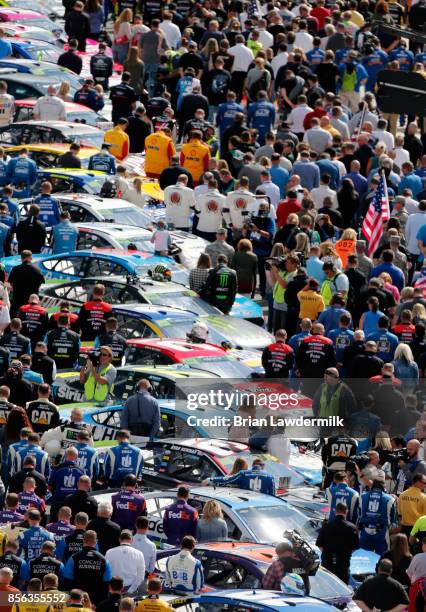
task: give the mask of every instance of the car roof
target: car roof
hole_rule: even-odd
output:
[[[72,102],[64,102],[66,110],[66,112],[73,112],[88,113],[96,115],[95,111],[81,104],[76,103]],[[27,98],[15,101],[15,106],[20,107],[34,107],[37,101],[32,98]],[[49,65],[51,66],[52,64],[48,62],[40,62],[43,64]],[[31,62],[34,60],[22,60],[22,62]]]
[[[207,603],[209,601],[213,602],[232,603],[237,602],[244,603],[248,605],[254,605],[260,609],[267,607],[272,611],[277,611],[295,607],[300,611],[313,612],[317,610],[335,610],[332,605],[312,597],[304,597],[290,596],[280,592],[250,589],[246,590],[228,590],[216,591],[200,595],[197,600]]]
[[[13,45],[20,45],[46,48],[54,50],[60,51],[59,47],[57,47],[52,43],[47,42],[49,41],[42,41],[42,40],[19,37],[8,37],[8,42]],[[19,62],[21,59],[22,58],[17,58]],[[25,26],[22,27],[25,28]]]
[[[32,144],[18,145],[7,147],[7,152],[19,151],[25,147],[28,151],[38,152],[37,151],[55,154],[56,155],[61,155],[69,151],[70,146],[69,143],[53,143],[51,144]],[[82,146],[76,156],[82,159],[88,158],[99,151],[98,147]]]
[[[103,233],[113,237],[122,238],[128,235],[133,237],[138,235],[139,232],[141,236],[152,236],[152,232],[144,228],[135,227],[131,225],[124,225],[116,223],[98,222],[95,224],[81,222],[74,224],[80,229],[90,232]],[[120,200],[125,204],[127,203]]]
[[[189,342],[184,339],[175,338],[159,338],[137,339],[128,339],[129,346],[144,347],[156,349],[162,352],[172,354],[179,359],[184,359],[196,357],[223,356],[227,354],[224,349],[213,344],[208,343],[198,344]]]
[[[118,373],[123,372],[135,372],[162,375],[174,379],[186,379],[190,377],[203,378],[216,378],[215,375],[211,375],[207,372],[197,372],[187,369],[179,369],[172,365],[159,367],[138,365],[130,365],[128,366],[123,366],[117,369]]]
[[[88,133],[92,132],[97,133],[102,133],[102,130],[93,126],[86,124],[63,121],[51,121],[30,120],[26,121],[22,121],[11,124],[11,127],[30,126],[48,127],[57,129],[64,133],[70,134],[75,133],[84,132]],[[43,79],[51,83],[53,77],[49,76],[28,75],[28,73],[17,73],[17,76],[22,77],[22,80],[27,80],[29,76],[37,81],[38,80]]]
[[[22,17],[22,18],[29,17],[35,17],[33,18],[42,17],[48,17],[42,13],[32,10],[23,8],[7,7],[0,7],[0,15],[4,15]]]
[[[46,69],[63,71],[65,73],[70,71],[63,67],[54,64],[50,62],[36,60],[24,58],[3,58],[0,62],[0,64],[10,64],[11,66],[18,65],[26,67],[30,67]],[[26,100],[19,100],[20,103]],[[35,104],[36,100],[31,100]],[[34,41],[29,41],[27,42],[31,43]]]
[[[11,69],[5,68],[2,70],[10,70],[10,72],[2,73],[2,79],[4,80],[11,79],[18,82],[30,83],[33,85],[37,85],[37,83],[41,83],[49,85],[53,84],[52,83],[52,75],[36,75],[29,73],[15,72],[16,69],[10,68]],[[9,127],[11,127],[25,123],[35,123],[49,125],[49,126],[56,125],[56,123],[64,123],[66,122],[40,121],[35,122],[19,122],[11,124]],[[83,125],[86,127],[87,124],[73,124],[69,124],[79,126]]]
[[[171,307],[165,306],[139,304],[130,304],[120,305],[122,304],[113,305],[113,312],[126,312],[135,313],[154,321],[161,321],[161,319],[178,319],[187,320],[189,319],[194,320],[194,313]]]
[[[77,204],[80,203],[91,207],[96,210],[97,209],[103,210],[109,208],[113,209],[122,208],[137,208],[133,203],[117,198],[104,198],[95,195],[82,193],[80,194],[56,194],[54,195],[62,201],[72,202]],[[84,175],[92,173],[97,176],[99,175],[106,176],[105,173],[98,171],[89,171],[82,169],[78,170],[65,170],[63,172],[76,173]],[[91,224],[87,224],[88,228]]]
[[[201,544],[196,548],[214,552],[231,553],[237,556],[248,558],[251,560],[270,564],[276,554],[273,546],[258,543],[233,541],[235,542],[210,542]]]
[[[245,444],[226,440],[209,438],[202,438],[180,439],[177,441],[172,438],[166,438],[161,441],[168,444],[178,445],[185,448],[189,448],[199,450],[217,458],[220,462],[221,458],[234,455],[248,450],[248,446]]]
[[[210,499],[214,499],[236,510],[252,507],[259,507],[283,505],[288,506],[287,502],[277,497],[264,494],[253,491],[246,491],[242,489],[233,487],[221,487],[217,488],[200,486],[198,487],[191,487],[191,495],[205,497]],[[158,492],[147,493],[146,497],[167,496],[176,497],[176,490],[170,489]]]

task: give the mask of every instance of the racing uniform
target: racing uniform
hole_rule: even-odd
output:
[[[115,175],[116,171],[115,157],[109,153],[105,151],[101,151],[93,155],[89,158],[89,162],[88,167],[89,170],[101,171],[111,175]]]
[[[189,535],[195,537],[198,523],[198,511],[182,499],[177,499],[174,503],[166,507],[163,516],[163,524],[164,532],[167,538],[167,543],[176,546],[180,544],[184,536]]]
[[[261,100],[261,101],[250,103],[248,107],[248,126],[257,129],[258,133],[258,141],[262,147],[265,143],[265,137],[266,133],[270,132],[274,125],[275,119],[275,108],[273,104],[265,100]]]
[[[64,327],[50,330],[46,336],[46,341],[48,352],[48,356],[55,360],[58,370],[63,369],[73,369],[78,360],[80,349],[80,338],[77,333]]]
[[[74,423],[70,421],[69,422],[61,425],[53,429],[51,428],[42,435],[41,443],[43,447],[50,441],[57,440],[60,444],[63,450],[71,446],[75,446],[78,433],[83,430],[86,430],[90,432],[90,426],[83,422],[79,423]],[[92,442],[90,444],[92,447]]]
[[[29,570],[28,563],[23,559],[17,555],[11,552],[7,552],[0,557],[0,569],[5,567],[9,567],[13,572],[13,577],[11,585],[17,588],[21,587],[23,582],[27,582],[29,579]]]
[[[91,600],[96,604],[105,599],[107,594],[108,584],[112,577],[111,568],[109,563],[101,553],[91,547],[84,546],[81,552],[77,552],[69,558],[66,564],[64,572],[65,585],[70,588],[74,588],[77,584],[81,590],[88,592]]]
[[[42,194],[34,199],[34,203],[38,205],[40,209],[39,220],[45,224],[48,227],[56,225],[60,222],[60,218],[61,208],[57,199],[47,194]]]
[[[414,60],[414,54],[403,46],[399,46],[391,51],[388,57],[390,62],[397,60],[399,64],[399,70],[409,72],[411,71],[413,66]]]
[[[226,194],[226,208],[224,208],[224,217],[227,225],[232,225],[233,232],[237,231],[241,231],[245,223],[249,222],[249,214],[251,209],[254,209],[256,202],[254,195],[249,191],[241,188]]]
[[[77,91],[74,96],[74,102],[85,106],[91,109],[96,112],[103,107],[102,99],[98,95],[95,89],[89,88],[83,84],[83,87]]]
[[[29,562],[30,578],[39,578],[41,581],[47,573],[52,573],[58,576],[59,580],[62,581],[64,567],[61,561],[52,556],[46,554],[42,554],[37,557]]]
[[[130,474],[134,474],[138,479],[142,477],[142,471],[144,462],[142,450],[126,442],[122,442],[116,446],[106,449],[104,461],[104,474],[106,479],[111,487],[116,487],[121,485],[125,477]]]
[[[393,326],[392,330],[398,338],[401,343],[409,344],[413,340],[415,333],[415,325],[409,324],[400,323]]]
[[[36,444],[30,444],[28,443],[16,451],[12,468],[12,473],[20,471],[23,467],[24,460],[27,455],[32,455],[36,461],[35,469],[42,474],[45,478],[49,477],[51,471],[50,466],[49,457],[47,453],[41,449],[41,447]]]
[[[31,187],[37,180],[37,166],[35,162],[27,157],[23,156],[21,156],[12,159],[8,162],[7,175],[8,182],[16,186],[24,185],[27,188]]]
[[[90,72],[96,84],[101,84],[104,90],[108,90],[109,83],[109,79],[113,73],[113,59],[102,52],[98,52],[90,58]]]
[[[0,345],[9,351],[9,360],[17,359],[24,354],[31,354],[31,346],[29,338],[28,338],[21,334],[16,331],[11,331],[3,334],[0,340]]]
[[[117,366],[122,366],[123,360],[127,347],[127,343],[124,337],[116,332],[107,332],[96,337],[94,343],[94,349],[98,349],[102,346],[108,346],[111,348],[113,355],[112,361],[112,365]]]
[[[6,424],[8,416],[11,410],[16,407],[15,404],[12,403],[4,399],[5,400],[0,400],[0,427],[2,427]]]
[[[29,444],[27,439],[22,439],[17,442],[10,445],[7,452],[7,456],[6,461],[8,474],[10,474],[13,466],[15,462],[15,458],[18,451]]]
[[[397,516],[395,498],[389,494],[385,493],[381,487],[374,487],[361,495],[360,541],[360,546],[367,550],[371,550],[381,555],[390,548],[389,535],[389,527],[396,522]]]
[[[210,483],[217,485],[226,485],[238,487],[242,489],[254,491],[270,495],[275,495],[275,478],[257,466],[254,466],[250,469],[242,470],[231,476],[223,476],[213,477],[209,479]]]
[[[385,69],[388,61],[388,54],[380,49],[375,49],[372,53],[362,58],[362,63],[364,66],[368,75],[368,79],[365,87],[366,91],[374,91],[377,79],[377,76],[380,71]]]
[[[33,426],[34,431],[41,434],[50,429],[59,426],[60,422],[60,418],[58,409],[55,404],[46,399],[42,398],[28,403],[26,409],[28,417]]]
[[[22,320],[22,329],[23,335],[27,336],[31,341],[32,347],[43,338],[47,331],[48,327],[48,315],[46,309],[39,304],[28,303],[20,307],[17,316]]]
[[[52,230],[53,246],[53,254],[57,254],[65,252],[70,252],[76,250],[78,235],[78,229],[68,220],[61,220],[58,224],[54,226]],[[59,315],[61,313],[54,313]]]
[[[190,217],[194,208],[195,208],[196,202],[193,189],[185,186],[182,184],[178,183],[174,185],[167,186],[164,190],[164,203],[166,207],[166,220],[168,224],[173,224],[174,228],[185,231],[189,231]]]
[[[210,241],[211,242],[215,240],[216,232],[222,225],[222,212],[225,205],[226,199],[217,189],[213,189],[201,194],[197,199],[196,204],[195,211],[198,217],[197,229],[194,233]]]
[[[30,508],[37,508],[43,517],[46,509],[45,501],[41,498],[34,492],[29,492],[21,491],[18,495],[19,502],[17,508],[21,514],[25,514]]]
[[[8,126],[9,124],[13,122],[14,113],[15,109],[15,101],[13,96],[6,93],[0,95],[0,127]]]
[[[211,156],[209,146],[200,140],[196,139],[190,139],[192,140],[184,144],[181,148],[180,161],[181,165],[191,173],[195,185],[199,183],[200,178],[204,172],[208,170],[208,163]]]
[[[332,341],[335,352],[337,363],[340,368],[343,360],[343,355],[344,349],[352,344],[354,332],[352,330],[345,328],[335,328],[337,329],[330,330],[327,335]]]
[[[289,345],[282,341],[277,341],[264,348],[262,355],[262,365],[265,370],[265,378],[288,378],[290,372],[294,364],[294,354],[293,350]]]
[[[137,601],[136,606],[135,612],[173,612],[173,608],[170,607],[166,601],[160,599],[158,595],[153,594],[148,596],[141,600]]]
[[[346,471],[348,462],[349,462],[351,457],[356,454],[358,444],[356,440],[343,434],[341,435],[331,436],[323,446],[321,453],[321,457],[324,467],[324,476],[323,487],[326,488],[331,484],[335,472],[340,471]]]
[[[25,560],[30,561],[40,555],[42,544],[47,541],[54,541],[54,536],[45,529],[39,526],[34,526],[27,529],[19,535],[17,539],[19,547],[19,554],[22,555]]]
[[[204,577],[203,568],[201,562],[193,557],[190,551],[182,549],[179,553],[168,558],[166,564],[166,584],[174,591],[181,593],[196,593],[200,591],[204,585]]]
[[[96,449],[92,446],[86,443],[81,442],[74,445],[78,452],[77,464],[79,468],[83,470],[85,474],[89,476],[92,480],[97,478],[99,471],[99,458]]]
[[[79,320],[81,331],[81,341],[93,341],[98,334],[105,332],[104,326],[106,319],[112,316],[112,305],[101,300],[93,299],[82,305],[79,314]]]
[[[386,363],[393,361],[395,351],[399,343],[399,340],[397,336],[387,330],[383,329],[368,335],[366,339],[368,341],[372,340],[376,342],[377,346],[377,351],[376,356]]]
[[[22,521],[24,517],[23,516],[23,515],[16,511],[12,510],[2,510],[4,511],[0,511],[0,525],[3,525],[9,523]]]
[[[57,543],[56,554],[57,558],[61,560],[65,563],[72,555],[83,550],[83,542],[85,530],[81,529],[74,529],[70,534],[60,539]]]
[[[54,535],[56,543],[58,544],[58,542],[75,531],[75,527],[68,522],[60,520],[54,523],[49,523],[46,527],[47,530]]]
[[[353,523],[357,523],[359,511],[359,493],[343,482],[338,484],[332,483],[326,491],[326,495],[330,508],[329,516],[328,519],[331,520],[335,518],[335,510],[337,502],[345,504],[348,509],[347,520]]]
[[[220,136],[221,138],[226,129],[230,127],[234,122],[234,120],[236,113],[244,113],[244,109],[242,105],[234,101],[230,101],[219,104],[217,113],[216,118],[216,125],[219,129]]]
[[[205,283],[201,291],[201,297],[217,308],[224,314],[228,314],[232,308],[234,303],[237,291],[237,279],[236,272],[228,267],[224,264],[220,264],[210,270]]]
[[[126,529],[133,530],[138,516],[147,516],[147,510],[145,498],[140,494],[134,491],[123,489],[113,495],[111,501],[113,508],[112,520],[119,524],[122,529]]]
[[[310,335],[302,339],[298,350],[296,354],[296,363],[297,367],[300,371],[302,378],[307,378],[316,379],[321,378],[328,367],[332,367],[336,365],[336,359],[332,341],[331,339],[316,333],[315,335]]]
[[[62,307],[59,311],[54,313],[50,316],[49,323],[49,330],[58,329],[58,319],[61,314],[67,314],[69,324],[72,331],[79,332],[79,323],[77,314],[69,311],[66,307]]]
[[[52,471],[49,480],[49,486],[52,491],[52,495],[50,515],[51,521],[55,521],[59,509],[62,505],[65,498],[77,491],[77,484],[80,477],[84,475],[84,471],[79,467],[76,462],[68,461],[64,461]]]

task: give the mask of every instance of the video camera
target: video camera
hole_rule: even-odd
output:
[[[297,531],[285,531],[283,535],[284,539],[288,540],[292,545],[294,554],[301,566],[309,576],[314,576],[319,568],[320,560],[317,554],[314,550],[300,535]]]
[[[80,355],[79,360],[79,365],[84,367],[89,359],[92,363],[95,368],[99,365],[100,361],[100,351],[92,351],[84,355]]]
[[[286,258],[284,257],[273,257],[265,260],[265,265],[264,263],[265,270],[266,270],[270,271],[273,264],[277,266],[277,268],[281,271],[286,271],[286,265],[285,267]]]

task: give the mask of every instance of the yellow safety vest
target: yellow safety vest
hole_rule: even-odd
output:
[[[89,401],[93,400],[99,402],[103,402],[107,398],[109,390],[108,384],[98,384],[95,379],[92,373],[87,380],[84,386],[86,400]],[[108,372],[113,366],[110,363],[99,371],[99,375],[102,376]],[[112,392],[113,387],[112,385],[111,390]]]

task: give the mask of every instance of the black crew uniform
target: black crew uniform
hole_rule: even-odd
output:
[[[61,327],[47,332],[47,344],[48,354],[55,362],[58,369],[73,369],[79,357],[80,347],[80,339],[77,333],[66,328]]]
[[[67,496],[64,501],[63,505],[70,507],[72,514],[72,520],[74,520],[75,516],[78,512],[85,512],[88,516],[90,520],[94,520],[97,516],[98,504],[95,498],[91,497],[91,493],[85,491],[77,490],[76,492]]]
[[[21,576],[22,566],[25,560],[11,552],[6,552],[4,555],[0,556],[0,569],[8,567],[12,570],[13,574],[13,578],[10,584],[14,587],[18,588],[22,587],[22,578]]]
[[[30,216],[18,222],[16,229],[16,236],[18,244],[18,252],[20,253],[24,250],[29,250],[33,253],[37,254],[41,252],[46,243],[47,233],[46,228],[44,223],[34,216]],[[32,293],[39,293],[36,291]]]
[[[83,543],[85,532],[85,530],[81,529],[76,529],[68,535],[63,539],[64,545],[62,557],[62,560],[65,565],[67,561],[73,554],[80,553],[83,549]]]
[[[78,585],[80,589],[87,592],[92,602],[96,604],[105,599],[108,591],[108,583],[103,580],[106,570],[106,560],[103,554],[90,547],[84,546],[81,552],[76,553],[72,557],[74,570],[72,580],[65,579],[65,585],[67,589],[71,589]]]
[[[374,353],[368,351],[354,357],[348,373],[348,378],[368,379],[374,376],[380,375],[384,364],[384,362]]]
[[[50,357],[39,351],[35,351],[32,355],[32,370],[42,375],[44,382],[50,385],[54,382],[54,373],[56,370],[56,365],[54,360]]]
[[[0,386],[4,385],[10,388],[10,400],[19,406],[23,407],[34,398],[34,392],[33,385],[27,381],[23,379],[21,374],[16,375],[13,370],[8,372],[5,376],[0,379]]]
[[[294,364],[294,353],[292,347],[281,341],[277,341],[264,348],[262,355],[262,365],[265,370],[265,378],[288,378],[290,370],[291,370]]]
[[[41,434],[48,430],[60,426],[60,415],[57,406],[53,403],[46,399],[38,399],[29,403],[26,408],[26,412],[35,432]]]
[[[145,149],[145,138],[150,135],[152,131],[150,124],[141,117],[132,114],[128,119],[128,125],[126,129],[126,132],[129,137],[130,144],[129,145],[129,153],[142,153]]]
[[[2,427],[6,424],[8,416],[10,412],[13,408],[16,408],[16,405],[9,401],[4,399],[2,401],[0,398],[0,427]]]
[[[341,435],[331,436],[323,446],[321,452],[321,457],[324,467],[325,476],[324,474],[323,488],[327,488],[332,482],[334,474],[338,471],[345,471],[347,468],[347,464],[351,461],[351,457],[356,454],[358,444],[356,440],[342,433]]]
[[[108,56],[104,53],[97,53],[91,57],[90,62],[90,72],[96,84],[100,84],[105,91],[108,90],[109,84],[109,79],[113,73],[113,62],[112,58]]]
[[[323,549],[322,552],[321,561],[323,566],[337,576],[348,585],[350,570],[350,562],[353,551],[359,548],[359,533],[357,527],[352,523],[348,521],[341,515],[337,515],[333,520],[322,525],[317,538],[316,545]]]
[[[0,339],[0,345],[7,349],[9,353],[10,360],[19,359],[22,355],[31,353],[31,346],[30,339],[22,334],[16,331],[11,331],[3,334],[3,335]]]
[[[4,376],[10,364],[10,353],[7,347],[0,346],[0,376]]]
[[[126,83],[121,83],[112,87],[111,86],[109,98],[112,104],[112,120],[116,125],[120,118],[126,118],[131,116],[133,104],[137,101],[138,97],[133,87]]]
[[[68,50],[60,55],[57,62],[58,65],[66,68],[78,75],[80,75],[82,68],[82,58],[73,50]]]
[[[108,598],[98,604],[97,608],[97,612],[111,612],[118,611],[119,609],[122,596],[118,593],[109,593]]]
[[[127,341],[123,336],[116,332],[106,332],[106,333],[99,335],[98,338],[100,346],[107,346],[111,347],[113,355],[112,364],[115,366],[121,366],[123,358],[127,348]]]
[[[183,174],[188,177],[188,181],[187,186],[192,189],[194,187],[193,182],[192,174],[185,168],[177,164],[168,167],[163,170],[159,178],[160,187],[164,190],[167,186],[176,185],[177,182],[180,175]]]
[[[46,479],[41,473],[34,469],[26,467],[15,473],[11,478],[9,482],[8,491],[10,493],[16,493],[18,494],[23,491],[23,484],[26,478],[30,477],[34,479],[36,484],[35,493],[40,497],[44,499],[47,493],[47,484]]]
[[[45,575],[49,573],[52,573],[59,577],[62,563],[56,558],[46,554],[42,554],[37,557],[29,562],[30,578],[39,578],[42,582]]]
[[[28,261],[14,267],[13,267],[9,275],[9,282],[12,286],[13,290],[10,313],[12,317],[16,316],[18,309],[23,305],[27,303],[31,294],[38,294],[40,286],[45,282],[44,277],[38,267]]]
[[[217,308],[224,314],[228,314],[234,303],[237,291],[237,277],[235,271],[223,264],[220,264],[211,270],[201,291],[201,297],[209,303]]]

